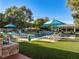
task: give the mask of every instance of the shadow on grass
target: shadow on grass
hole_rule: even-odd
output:
[[[49,48],[41,46],[37,44],[28,43],[22,42],[20,42],[20,53],[21,53],[32,58],[33,59],[79,59],[79,53],[72,52],[68,51],[61,50],[53,48]]]

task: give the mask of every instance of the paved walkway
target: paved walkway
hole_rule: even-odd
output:
[[[66,36],[53,35],[48,35],[50,36],[45,36],[37,38],[33,38],[31,41],[39,40],[40,41],[45,41],[52,42],[56,42],[57,40],[66,39],[64,38],[71,39],[75,39],[75,36],[72,36],[72,35],[68,37]],[[26,38],[17,37],[17,38],[19,42],[24,42],[29,40]]]
[[[10,56],[6,58],[3,59],[33,59],[31,58],[30,58],[21,54],[16,54],[11,56]]]

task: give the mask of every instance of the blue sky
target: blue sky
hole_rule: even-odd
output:
[[[5,9],[11,6],[15,6],[14,5],[19,7],[23,5],[27,6],[26,7],[31,9],[33,13],[33,16],[34,18],[43,17],[47,16],[51,18],[55,18],[61,21],[65,22],[69,24],[72,24],[73,23],[73,19],[71,15],[71,10],[70,12],[69,8],[66,7],[66,0],[0,0],[0,12],[6,11],[5,10]]]

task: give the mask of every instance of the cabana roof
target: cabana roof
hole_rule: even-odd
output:
[[[56,25],[61,25],[66,24],[58,20],[51,20],[43,24],[47,24]]]
[[[50,20],[42,25],[44,26],[42,27],[46,27],[50,25],[51,25],[55,27],[56,26],[57,27],[59,25],[64,25],[65,23],[55,19],[52,19]]]

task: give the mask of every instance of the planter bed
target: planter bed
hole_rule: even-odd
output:
[[[13,42],[9,44],[4,44],[6,45],[2,44],[2,39],[0,39],[0,57],[3,58],[16,54],[19,52],[19,44],[14,42]]]

